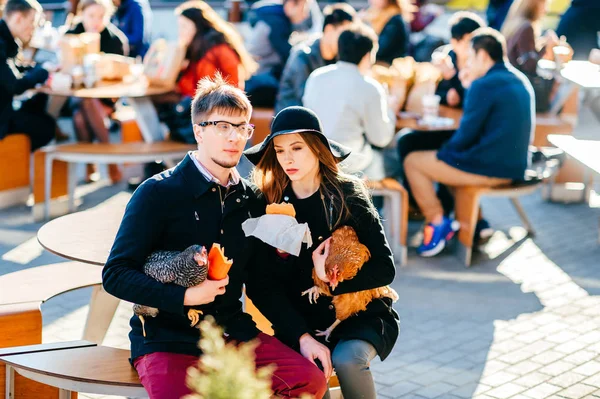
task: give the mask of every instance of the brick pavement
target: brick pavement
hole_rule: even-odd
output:
[[[506,199],[486,199],[483,203],[484,213],[494,227],[499,229],[483,253],[476,257],[472,268],[466,269],[453,257],[451,248],[435,259],[420,259],[410,250],[408,267],[400,269],[393,285],[401,298],[395,306],[401,316],[401,336],[393,352],[385,362],[375,361],[372,366],[380,398],[531,398],[600,398],[600,247],[597,242],[598,210],[582,204],[563,205],[544,202],[537,193],[523,199],[523,204],[539,234],[533,239],[525,238],[517,216]],[[30,221],[26,208],[20,207],[0,212],[0,254],[27,242],[26,253],[31,255],[25,265],[3,259],[0,263],[0,275],[22,268],[61,261],[58,257],[38,250],[34,237],[39,225]],[[44,342],[78,339],[82,333],[90,292],[89,288],[55,297],[43,305],[44,323]],[[130,305],[122,303],[103,344],[126,348]],[[85,206],[92,206],[121,190],[115,187],[102,189],[86,197]],[[418,230],[418,223],[410,226],[412,234]]]

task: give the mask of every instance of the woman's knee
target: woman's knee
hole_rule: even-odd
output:
[[[327,381],[323,372],[319,368],[315,367],[311,367],[307,369],[305,377],[308,382],[308,384],[305,391],[313,395],[317,398],[322,398],[327,391],[328,387]]]
[[[368,342],[360,340],[341,341],[333,352],[332,355],[332,362],[337,374],[342,374],[346,371],[361,371],[369,368],[371,359],[375,356],[375,349]]]

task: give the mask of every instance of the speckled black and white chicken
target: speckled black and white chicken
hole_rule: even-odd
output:
[[[143,268],[145,274],[162,283],[173,283],[185,287],[192,287],[201,283],[206,280],[208,272],[208,258],[206,248],[199,245],[192,245],[181,252],[177,251],[157,251],[150,254],[147,258]],[[133,307],[134,313],[140,318],[144,331],[145,317],[156,317],[160,311],[157,308],[136,304]],[[199,321],[199,316],[203,312],[195,309],[188,309],[188,317],[191,322],[191,326],[196,326]]]

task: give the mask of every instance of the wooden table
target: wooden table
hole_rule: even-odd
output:
[[[40,244],[47,250],[64,258],[103,267],[108,257],[130,196],[122,194],[100,206],[86,211],[71,214],[57,218],[45,224],[38,230],[37,237]],[[94,287],[91,298],[89,312],[84,330],[83,339],[101,344],[117,309],[120,300],[106,293],[100,284]]]
[[[162,142],[128,143],[113,144],[109,143],[82,143],[48,146],[41,149],[46,153],[45,162],[45,173],[44,216],[45,220],[49,220],[50,214],[49,210],[52,181],[52,169],[54,160],[60,160],[69,163],[68,184],[69,212],[75,212],[74,194],[76,182],[75,169],[71,163],[146,163],[158,160],[173,161],[177,162],[184,158],[188,151],[193,151],[197,146],[168,141],[160,141]]]
[[[419,124],[419,120],[416,118],[401,118],[399,115],[396,122],[396,129],[399,130],[405,128],[409,128],[418,131],[430,131],[451,130],[455,130],[459,127],[463,112],[462,109],[449,107],[442,105],[440,107],[439,116],[442,117],[453,119],[454,121],[453,125],[445,127],[433,127]]]
[[[61,98],[62,104],[70,97],[94,99],[125,98],[130,105],[134,108],[137,122],[143,137],[146,142],[154,142],[163,140],[163,134],[155,107],[149,97],[167,93],[174,89],[171,87],[155,87],[149,86],[145,80],[137,80],[139,81],[129,83],[118,81],[115,82],[105,81],[98,82],[96,86],[92,88],[87,88],[59,91],[46,87],[39,90],[49,95]],[[60,104],[55,104],[56,108],[60,108]]]
[[[147,397],[147,393],[141,384],[138,375],[129,362],[130,351],[121,349],[99,346],[80,340],[81,344],[34,351],[26,350],[22,352],[6,353],[0,354],[0,360],[6,364],[7,384],[6,382],[7,398],[14,398],[14,370],[26,378],[48,385],[59,388],[59,399],[71,399],[71,392],[80,392],[105,395],[115,395],[131,397]]]

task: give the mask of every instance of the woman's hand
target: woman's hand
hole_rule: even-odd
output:
[[[316,340],[309,334],[305,333],[299,338],[300,350],[301,354],[311,362],[316,365],[314,359],[318,359],[323,367],[324,374],[327,380],[331,377],[333,369],[332,364],[330,351],[327,347]]]
[[[322,243],[313,251],[312,258],[315,271],[319,279],[325,282],[330,282],[325,272],[325,262],[328,257],[331,237]]]
[[[225,287],[229,282],[229,275],[225,279],[219,280],[208,280],[208,279],[196,286],[188,288],[185,292],[184,301],[184,306],[193,306],[206,304],[214,302],[216,296],[224,294],[226,291]]]

